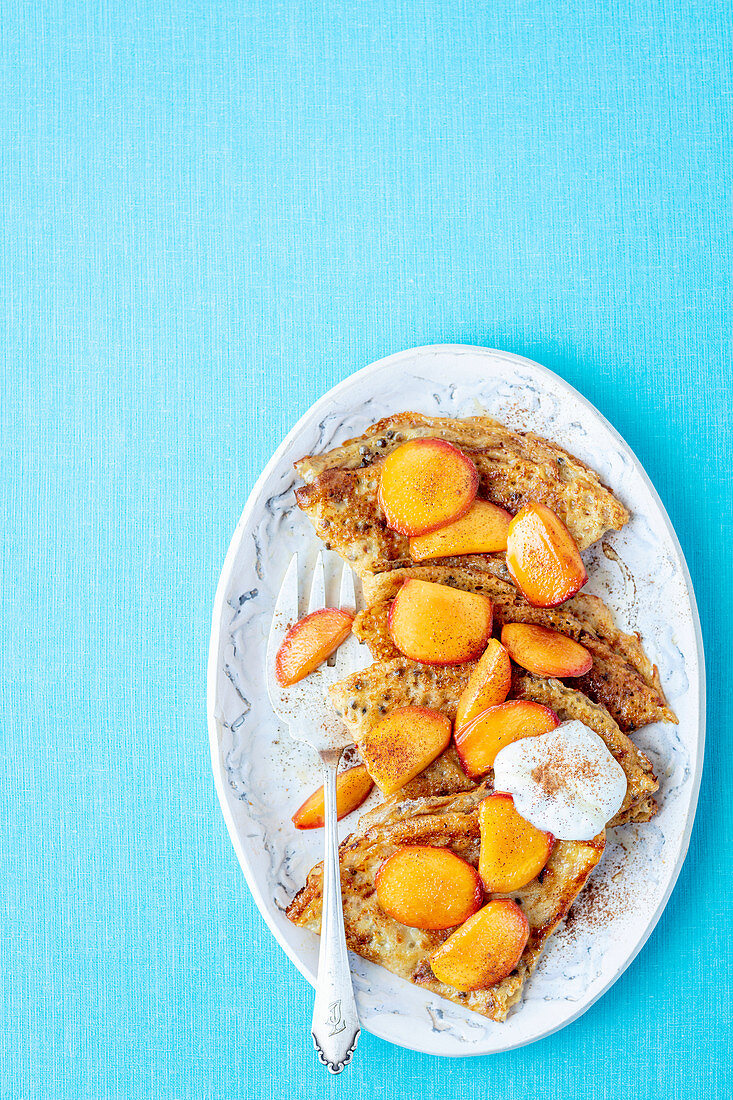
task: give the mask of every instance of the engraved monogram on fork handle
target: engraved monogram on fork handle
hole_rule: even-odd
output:
[[[323,767],[325,814],[325,841],[321,937],[318,972],[312,1026],[314,1044],[322,1063],[333,1073],[338,1073],[350,1062],[360,1033],[344,930],[338,850],[336,795],[336,775],[342,749],[327,749],[320,752]]]

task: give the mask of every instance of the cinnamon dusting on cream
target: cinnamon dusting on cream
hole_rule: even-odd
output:
[[[589,840],[599,833],[618,810],[626,793],[626,777],[623,769],[597,734],[578,720],[564,723],[543,735],[523,738],[506,746],[497,754],[494,764],[495,787],[512,795],[518,812],[537,828],[551,833],[560,840]]]

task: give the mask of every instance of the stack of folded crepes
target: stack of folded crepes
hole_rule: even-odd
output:
[[[645,654],[639,637],[619,631],[607,606],[596,596],[578,594],[556,607],[533,607],[514,584],[503,553],[463,554],[416,564],[410,554],[410,539],[388,527],[379,498],[380,472],[386,457],[407,440],[436,437],[455,445],[474,462],[479,476],[478,497],[515,513],[530,501],[546,505],[562,520],[581,550],[628,522],[628,512],[591,469],[560,447],[532,433],[515,432],[488,418],[448,419],[405,413],[380,421],[362,435],[322,455],[303,458],[295,466],[305,483],[295,496],[323,542],[349,562],[361,578],[366,607],[354,619],[354,634],[370,648],[375,663],[331,687],[331,699],[370,768],[367,733],[388,712],[409,705],[431,708],[454,720],[460,697],[475,667],[475,661],[445,666],[410,660],[397,649],[388,626],[389,608],[406,579],[415,578],[487,596],[493,607],[495,630],[510,622],[545,626],[580,643],[592,656],[592,668],[581,676],[558,680],[513,667],[510,698],[531,700],[551,708],[561,722],[578,719],[599,735],[625,772],[628,792],[610,826],[649,821],[655,813],[658,784],[649,759],[636,747],[630,735],[649,722],[677,720],[665,701],[657,670]],[[429,931],[406,927],[383,912],[375,898],[375,876],[382,863],[405,843],[447,847],[476,867],[479,854],[478,804],[492,792],[492,773],[477,782],[466,776],[453,743],[421,773],[364,818],[340,850],[347,943],[354,951],[408,980],[499,1021],[516,1002],[552,931],[563,920],[604,850],[604,832],[590,841],[557,841],[545,869],[513,896],[529,920],[530,937],[515,971],[492,988],[463,992],[437,981],[427,960],[451,930]],[[319,932],[322,868],[317,865],[287,911],[294,923]]]

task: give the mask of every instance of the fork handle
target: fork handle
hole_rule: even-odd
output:
[[[325,815],[325,844],[321,935],[318,972],[312,1026],[312,1033],[315,1047],[321,1061],[331,1073],[338,1073],[350,1062],[360,1034],[360,1030],[347,951],[343,915],[338,848],[336,786],[337,769],[342,750],[327,750],[320,753],[323,764]]]

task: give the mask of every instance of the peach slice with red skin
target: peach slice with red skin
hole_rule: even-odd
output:
[[[490,639],[459,700],[455,721],[456,729],[464,726],[482,711],[505,701],[511,686],[511,664],[509,655],[503,645],[497,639]]]
[[[467,992],[491,987],[505,978],[516,968],[529,938],[529,922],[519,906],[511,899],[496,899],[490,901],[458,928],[430,957],[431,969],[439,981],[456,989]]]
[[[446,848],[416,845],[402,848],[382,864],[376,877],[376,894],[379,905],[387,915],[407,926],[430,930],[440,930],[460,925],[479,909],[483,901],[483,890],[479,875],[475,868]]]
[[[480,847],[479,872],[485,890],[489,893],[509,893],[521,888],[533,880],[545,866],[550,856],[554,842],[552,834],[538,829],[517,812],[511,794],[496,792],[479,804]]]
[[[502,627],[501,642],[514,662],[535,675],[558,678],[582,676],[592,668],[593,660],[588,650],[578,642],[554,630],[539,625],[520,623],[508,623]]]
[[[475,719],[455,731],[455,745],[465,771],[470,778],[477,778],[487,773],[492,767],[497,753],[506,745],[525,737],[538,736],[559,726],[558,718],[550,708],[530,700],[510,700],[482,711]]]
[[[454,555],[492,553],[506,550],[508,529],[512,519],[511,514],[495,504],[476,499],[462,517],[432,532],[410,538],[409,546],[411,559],[419,561]]]
[[[350,634],[354,616],[347,611],[336,608],[322,608],[305,616],[292,626],[285,636],[276,654],[275,669],[276,678],[282,687],[289,687],[301,680],[325,661],[346,638]]]
[[[510,574],[530,604],[541,607],[557,606],[577,593],[587,580],[587,574],[576,543],[565,525],[549,507],[532,501],[513,518],[508,530],[506,561]]]
[[[416,536],[428,533],[455,521],[467,512],[475,498],[479,481],[477,469],[473,461],[456,447],[444,440],[429,438],[411,440],[396,448],[384,461],[380,475],[379,502],[389,527],[403,535]]]
[[[362,763],[339,773],[336,782],[337,818],[340,820],[361,806],[373,788],[375,783]],[[302,830],[321,828],[325,825],[325,809],[324,788],[322,786],[305,800],[292,817],[295,827]]]
[[[396,646],[405,657],[428,664],[452,665],[462,663],[478,656],[484,648],[492,627],[492,606],[487,597],[427,581],[411,578],[404,583],[391,605],[388,620],[390,634]]]
[[[372,777],[385,795],[393,794],[427,767],[449,745],[451,734],[451,721],[441,713],[419,706],[405,706],[390,712],[366,733],[361,736],[359,746],[362,757]]]

